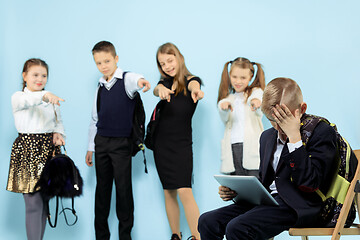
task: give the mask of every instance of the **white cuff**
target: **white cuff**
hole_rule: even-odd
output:
[[[289,153],[290,153],[301,147],[303,144],[302,145],[302,140],[299,141],[295,143],[287,143],[288,149],[289,149]]]

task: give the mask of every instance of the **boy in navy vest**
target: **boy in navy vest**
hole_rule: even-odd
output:
[[[97,183],[95,197],[95,231],[96,239],[106,240],[110,239],[110,233],[108,225],[108,219],[110,208],[112,186],[115,179],[116,195],[116,211],[119,222],[119,239],[124,240],[131,239],[131,231],[133,224],[133,213],[134,209],[133,202],[131,172],[131,151],[132,146],[130,137],[132,129],[132,124],[135,102],[133,99],[135,92],[143,88],[143,93],[150,89],[150,83],[141,75],[129,72],[125,74],[121,69],[117,67],[118,59],[115,49],[112,43],[105,41],[101,41],[94,46],[92,50],[93,57],[98,69],[103,75],[99,81],[99,86],[96,92],[92,113],[92,117],[89,129],[89,139],[88,150],[86,156],[86,163],[89,167],[93,165],[92,157],[95,150],[95,163]]]

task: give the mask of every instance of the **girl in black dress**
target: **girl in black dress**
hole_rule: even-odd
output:
[[[154,90],[154,95],[165,101],[162,107],[160,121],[155,135],[154,156],[157,169],[164,190],[165,200],[165,205],[168,219],[172,232],[171,240],[177,240],[181,238],[179,219],[179,207],[177,199],[178,194],[183,205],[187,221],[192,235],[189,239],[201,239],[197,229],[197,224],[199,216],[199,210],[192,192],[191,183],[193,164],[192,141],[192,130],[191,123],[193,115],[197,105],[197,101],[203,98],[204,94],[200,89],[201,82],[200,78],[193,76],[188,70],[185,65],[183,56],[175,45],[171,43],[166,43],[159,47],[157,54],[157,62],[158,68],[161,74],[161,79]]]

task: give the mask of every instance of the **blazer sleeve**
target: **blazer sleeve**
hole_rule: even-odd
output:
[[[329,181],[330,181],[335,169],[337,153],[337,146],[336,133],[333,128],[326,123],[320,122],[314,130],[310,139],[306,146],[302,146],[294,151],[284,156],[286,167],[290,168],[293,183],[302,191],[307,192],[314,192]]]

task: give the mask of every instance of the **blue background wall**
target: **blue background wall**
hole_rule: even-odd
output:
[[[346,1],[320,0],[316,1],[266,0],[246,1],[232,0],[166,1],[162,0],[148,1],[142,0],[124,1],[96,0],[80,1],[15,0],[11,1],[0,1],[0,167],[0,239],[13,240],[26,239],[23,196],[5,191],[11,146],[17,134],[13,121],[10,98],[13,93],[21,89],[21,74],[23,63],[30,57],[41,57],[51,66],[47,89],[64,98],[66,102],[62,104],[61,109],[67,135],[67,153],[76,161],[85,181],[84,195],[75,201],[80,221],[75,226],[67,228],[61,216],[57,229],[46,228],[45,239],[94,239],[93,219],[95,171],[85,165],[84,158],[87,148],[87,133],[94,93],[100,75],[92,59],[91,49],[99,40],[109,40],[115,44],[119,57],[119,65],[122,69],[142,73],[154,88],[159,78],[155,57],[158,46],[169,41],[177,45],[185,57],[188,69],[203,79],[205,98],[201,101],[193,118],[194,164],[194,193],[201,212],[225,205],[217,196],[218,183],[211,177],[219,172],[220,140],[224,131],[217,112],[216,101],[220,75],[225,62],[240,55],[263,64],[267,83],[275,77],[283,76],[295,79],[302,88],[305,100],[308,104],[308,112],[325,116],[337,125],[342,134],[348,139],[353,148],[360,148],[359,76],[360,32],[359,1]],[[133,184],[135,203],[135,224],[133,230],[133,239],[168,239],[171,233],[167,222],[161,185],[157,175],[151,150],[147,150],[149,175],[143,173],[142,158],[140,154],[133,160]],[[157,99],[150,93],[142,94],[148,119]],[[112,212],[109,220],[113,239],[117,239],[117,222],[113,199]],[[190,234],[182,211],[181,230],[186,238]],[[283,233],[275,239],[294,239]],[[263,120],[267,128],[269,123]]]

